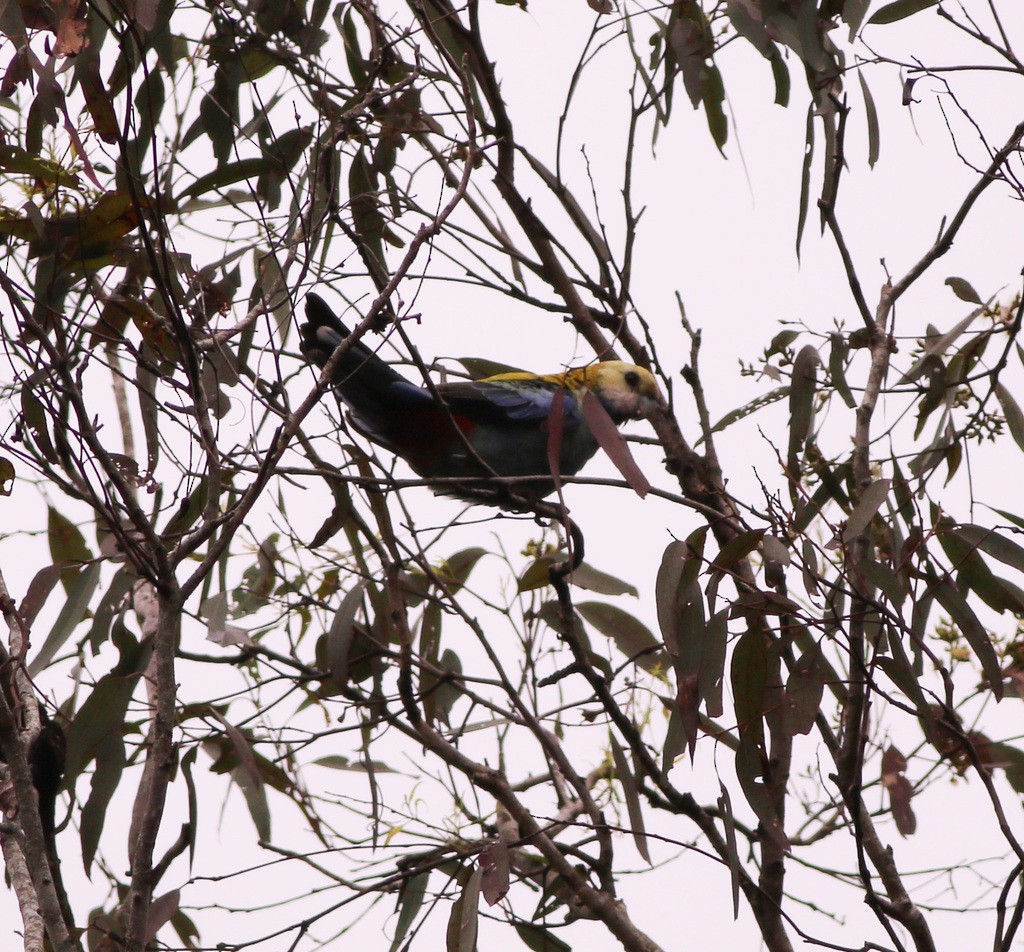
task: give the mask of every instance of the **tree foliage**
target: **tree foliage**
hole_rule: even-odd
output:
[[[980,906],[986,943],[1009,950],[1021,925],[1023,749],[1002,715],[1024,683],[1023,513],[1015,500],[976,498],[969,466],[1024,450],[1019,392],[1021,295],[941,274],[938,264],[988,200],[1019,203],[1022,120],[1011,96],[991,129],[970,104],[1021,82],[1021,16],[997,0],[948,7],[935,0],[679,0],[655,6],[592,0],[572,14],[591,30],[578,50],[554,133],[502,84],[516,54],[501,33],[524,4],[296,0],[184,4],[20,0],[0,7],[0,234],[4,369],[0,453],[0,597],[9,636],[0,654],[0,838],[26,949],[321,948],[368,916],[391,949],[473,950],[480,932],[532,949],[673,947],[678,915],[637,916],[641,890],[668,868],[681,894],[705,877],[774,952],[804,941],[836,948],[934,949],[944,909]],[[550,327],[535,349],[550,363],[620,356],[653,370],[672,399],[632,444],[653,487],[642,504],[620,477],[564,478],[554,498],[510,512],[448,500],[355,433],[297,352],[295,328],[306,291],[328,293],[358,334],[418,376],[493,373],[525,327]],[[777,234],[800,255],[821,231],[843,264],[834,308],[851,319],[763,328],[737,368],[713,367],[713,380],[758,381],[755,399],[730,408],[701,363],[701,316],[638,291],[646,221],[638,182],[679,126],[735,158],[729,88],[762,86],[764,109],[806,110],[805,138],[795,144],[793,217]],[[868,173],[913,109],[942,109],[969,185],[935,199],[940,226],[905,269],[872,288],[847,236],[861,209],[843,202],[848,177]],[[975,857],[916,850],[917,814],[958,780],[982,794],[979,823],[998,831],[979,900],[962,892]],[[433,345],[456,308],[472,309],[496,346],[437,364]],[[944,281],[964,307],[952,324],[919,326],[896,306],[912,288]],[[580,159],[567,151],[607,67],[621,87]],[[736,432],[771,447],[773,471],[741,495],[749,460],[718,450]],[[945,31],[963,53],[954,63],[923,60],[913,31]],[[877,110],[871,88],[900,77],[907,115]],[[640,579],[632,551],[665,546],[653,577]],[[613,152],[614,186],[589,164],[597,143]],[[694,182],[658,200],[685,211]],[[870,913],[846,931],[836,924],[864,904]]]

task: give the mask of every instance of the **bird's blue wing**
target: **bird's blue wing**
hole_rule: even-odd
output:
[[[559,394],[563,402],[563,425],[568,428],[577,426],[581,419],[579,404],[572,393],[543,381],[481,381],[472,383],[456,383],[439,388],[442,397],[454,413],[483,422],[509,421],[540,424],[548,420],[555,395]]]

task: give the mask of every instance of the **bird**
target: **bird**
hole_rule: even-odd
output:
[[[479,379],[439,383],[428,389],[411,382],[381,358],[361,339],[346,352],[332,372],[330,384],[347,407],[349,420],[360,434],[405,460],[423,479],[470,479],[474,484],[441,486],[442,493],[480,501],[480,480],[490,477],[524,478],[523,484],[512,484],[513,494],[530,501],[553,493],[558,477],[575,475],[600,446],[584,418],[583,402],[587,392],[592,393],[616,425],[648,416],[666,403],[656,380],[646,368],[616,360],[596,362],[559,373],[537,375],[525,372],[504,373]],[[306,320],[301,326],[300,350],[308,362],[322,369],[350,332],[320,296],[311,292],[306,299]],[[551,409],[557,399],[563,401],[558,470],[553,477],[549,459]]]

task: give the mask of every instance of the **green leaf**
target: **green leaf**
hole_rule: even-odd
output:
[[[813,418],[814,399],[817,386],[817,369],[819,362],[819,356],[814,345],[807,345],[800,350],[794,361],[792,372],[789,404],[790,410],[790,424],[788,458],[789,476],[791,480],[799,480],[799,460],[803,450],[804,444],[810,435]]]
[[[1012,745],[998,742],[991,742],[988,746],[990,756],[995,763],[1003,768],[1008,782],[1017,793],[1024,795],[1024,752]]]
[[[948,520],[939,521],[937,535],[943,549],[957,573],[956,584],[959,589],[967,589],[976,594],[992,609],[1001,613],[1007,610],[1019,615],[1024,615],[1024,594],[1013,584],[995,576],[978,553],[980,546],[973,543],[971,538],[981,541],[978,531],[963,533]],[[1004,539],[1005,544],[999,548],[1007,555],[1020,547]],[[1022,564],[1014,560],[1009,563],[1019,568],[1024,568]]]
[[[759,819],[764,830],[783,848],[788,849],[788,841],[776,809],[774,800],[765,773],[765,766],[770,762],[763,738],[759,732],[747,731],[742,733],[740,743],[735,760],[737,778],[747,802]]]
[[[242,792],[259,838],[263,842],[269,842],[271,838],[271,815],[267,798],[265,785],[253,779],[253,775],[240,764],[231,771],[231,776]]]
[[[842,6],[841,16],[843,21],[849,26],[849,40],[852,42],[856,37],[865,16],[870,5],[870,0],[845,0]]]
[[[539,557],[530,563],[519,578],[517,584],[517,592],[522,593],[537,590],[545,587],[550,584],[550,567],[564,560],[556,552]]]
[[[477,939],[479,910],[478,906],[483,871],[478,867],[470,873],[464,869],[465,877],[461,876],[462,890],[459,897],[453,905],[448,924],[446,939],[446,952],[475,952]]]
[[[669,659],[658,641],[647,627],[632,615],[616,606],[601,602],[585,602],[576,604],[576,609],[583,618],[602,634],[613,639],[618,650],[637,665],[650,673],[662,676],[669,666]]]
[[[742,867],[738,853],[735,820],[732,809],[731,800],[727,787],[720,780],[720,795],[718,799],[718,804],[725,833],[727,857],[730,873],[734,920],[738,920],[739,910],[740,877]]]
[[[93,611],[93,621],[88,638],[89,646],[97,653],[110,635],[115,614],[122,610],[126,602],[125,597],[135,582],[134,576],[123,567],[113,577],[108,588]]]
[[[743,532],[733,538],[723,546],[711,565],[711,570],[718,570],[724,572],[730,572],[737,563],[756,550],[767,530],[763,529],[756,529]]]
[[[5,144],[0,147],[0,170],[15,175],[25,175],[39,183],[49,183],[56,186],[64,186],[72,188],[80,188],[81,184],[78,176],[63,168],[55,162],[41,157],[15,145]]]
[[[189,496],[181,500],[178,511],[171,517],[163,534],[164,539],[171,541],[176,541],[176,537],[183,535],[191,528],[198,519],[206,505],[208,494],[209,482],[205,479],[199,479]]]
[[[732,658],[731,677],[737,722],[742,734],[753,724],[757,722],[763,712],[768,676],[768,664],[767,649],[764,638],[761,633],[755,630],[747,630],[738,641]]]
[[[318,548],[324,545],[336,534],[352,522],[354,512],[351,498],[348,487],[344,482],[325,476],[325,480],[334,500],[334,504],[331,512],[323,522],[312,540],[309,544],[310,548]]]
[[[994,391],[1003,413],[1007,426],[1014,441],[1020,449],[1024,452],[1024,415],[1020,407],[1012,396],[1001,383],[996,383]]]
[[[924,10],[938,5],[939,0],[894,0],[894,2],[887,4],[875,12],[868,21],[868,25],[882,25],[892,23],[913,15]]]
[[[635,586],[616,577],[598,570],[584,561],[573,572],[570,579],[573,585],[602,595],[611,596],[629,595],[637,597],[639,593]]]
[[[701,81],[701,98],[703,103],[710,132],[717,147],[722,151],[728,138],[728,121],[723,108],[725,96],[724,85],[719,69],[714,63],[710,63],[705,66]]]
[[[867,559],[859,563],[859,570],[867,581],[873,586],[881,591],[891,604],[897,607],[901,606],[909,593],[902,580],[902,576],[895,573],[887,564],[871,559]]]
[[[100,579],[101,565],[97,562],[93,562],[85,567],[73,583],[64,605],[49,634],[28,667],[30,675],[35,676],[49,664],[80,622],[84,619],[92,596]]]
[[[808,108],[805,126],[805,141],[803,162],[801,168],[800,191],[798,205],[798,216],[795,247],[797,258],[799,259],[803,232],[806,224],[810,191],[810,181],[814,149],[814,135],[815,107],[813,102]]]
[[[944,334],[940,333],[937,329],[929,324],[928,331],[922,341],[924,346],[921,355],[904,375],[899,380],[896,384],[901,385],[915,380],[928,370],[933,358],[943,356],[948,349],[970,326],[982,314],[983,308],[979,306]]]
[[[650,865],[651,860],[648,848],[642,809],[637,785],[625,755],[614,735],[610,733],[609,740],[617,779],[621,786],[627,809],[632,834],[637,850],[643,859]]]
[[[112,671],[100,678],[73,718],[68,734],[65,780],[66,787],[73,791],[76,779],[101,750],[111,734],[121,738],[125,729],[126,712],[136,685],[149,660],[152,644],[137,642],[119,621],[115,640],[120,652],[119,660]]]
[[[850,543],[867,529],[872,520],[887,497],[891,483],[891,479],[883,478],[875,481],[865,489],[856,505],[851,512],[841,537],[845,543]]]
[[[819,645],[815,644],[814,648],[803,653],[793,667],[786,684],[786,713],[788,730],[795,734],[808,734],[812,730],[817,716],[819,712],[825,684],[826,671],[822,661],[822,654]]]
[[[519,937],[532,952],[573,952],[571,947],[547,929],[534,923],[516,920],[513,924]]]
[[[389,952],[397,952],[423,904],[431,872],[427,870],[411,877],[403,882],[398,896],[397,903],[399,913],[391,946]]]
[[[107,809],[119,783],[126,761],[125,749],[120,729],[103,733],[95,752],[95,767],[93,771],[89,796],[82,808],[80,823],[80,835],[83,865],[86,875],[90,872],[103,828]]]
[[[52,507],[48,507],[48,537],[50,553],[54,563],[63,563],[67,565],[79,564],[91,561],[93,557],[79,528],[67,518]],[[62,578],[65,589],[69,594],[78,572],[69,573]]]
[[[734,423],[759,410],[789,396],[791,387],[787,386],[781,386],[726,414],[711,428],[713,433],[722,431]]]
[[[865,116],[868,133],[868,159],[869,167],[873,168],[878,161],[880,137],[878,116],[875,104],[869,88],[865,79],[863,70],[857,71],[865,107]]]
[[[223,165],[212,172],[206,174],[197,179],[180,194],[179,200],[200,196],[210,191],[221,189],[239,182],[256,178],[263,173],[279,168],[279,161],[273,156],[260,156],[262,157],[244,159]]]
[[[728,608],[723,608],[710,617],[707,624],[701,646],[701,659],[698,684],[700,697],[703,699],[707,715],[712,718],[721,716],[723,712],[723,684],[728,638]]]
[[[881,655],[876,657],[877,664],[890,680],[913,704],[922,718],[928,717],[929,703],[921,688],[919,680],[915,673],[911,662],[904,649],[901,634],[897,632],[893,634],[886,640],[893,657]]]
[[[693,532],[687,540],[671,542],[665,549],[656,579],[655,592],[657,615],[664,641],[674,659],[682,658],[688,647],[685,641],[686,635],[696,628],[703,629],[703,603],[697,577],[702,565],[702,557],[707,527]],[[697,669],[696,659],[688,659],[692,666],[685,668],[683,673],[694,673]]]
[[[368,583],[363,579],[347,593],[337,611],[327,634],[326,649],[327,666],[335,686],[342,689],[348,685],[351,649],[355,641],[356,633],[355,618],[361,607]]]
[[[57,463],[57,458],[49,433],[48,424],[49,420],[47,412],[43,405],[32,392],[32,387],[39,383],[37,374],[29,378],[22,387],[21,392],[22,413],[31,441],[31,446],[50,463]]]
[[[480,358],[463,357],[455,359],[464,366],[467,372],[473,380],[479,380],[508,373],[525,373],[522,369],[496,361]]]
[[[970,283],[966,279],[959,277],[952,276],[945,279],[945,285],[949,287],[958,298],[966,302],[981,305],[983,302],[977,292]]]
[[[358,33],[352,8],[337,6],[335,17],[340,26],[343,39],[348,70],[356,87],[362,87],[366,81],[365,61],[360,50]],[[344,17],[338,16],[343,8],[345,10]]]
[[[447,649],[440,655],[439,666],[448,676],[439,682],[433,693],[435,716],[447,724],[451,710],[462,694],[457,685],[463,670],[461,659],[454,651]]]
[[[199,818],[198,817],[198,799],[193,771],[198,754],[198,747],[192,745],[180,760],[181,770],[186,786],[188,809],[188,833],[189,863],[194,863]]]
[[[783,353],[800,337],[800,332],[792,329],[786,329],[776,334],[773,338],[765,352],[764,357],[767,360],[774,355]]]
[[[849,387],[845,374],[845,360],[848,353],[847,341],[841,333],[834,333],[830,335],[831,345],[829,364],[829,374],[833,387],[850,409],[856,407],[856,402]]]
[[[54,564],[40,569],[33,578],[19,606],[21,621],[25,626],[31,628],[36,616],[43,606],[61,576],[64,567],[60,564]]]
[[[364,773],[370,770],[374,772],[393,773],[399,772],[382,761],[365,759],[353,760],[342,755],[327,755],[312,761],[312,764],[330,769],[344,770],[359,773]]]
[[[949,529],[951,533],[959,537],[969,545],[977,548],[1007,565],[1024,573],[1024,547],[999,534],[996,530],[969,524],[962,524]]]
[[[785,58],[776,50],[775,55],[771,56],[770,61],[775,87],[775,104],[785,108],[789,103],[791,84],[791,78]]]
[[[455,593],[463,587],[473,569],[482,557],[487,554],[487,550],[479,547],[472,547],[459,551],[451,556],[437,568],[436,573],[445,584],[450,592]]]
[[[1002,669],[988,633],[966,600],[950,579],[944,577],[935,580],[928,594],[933,595],[954,622],[970,645],[980,662],[994,696],[999,700],[1003,694],[1003,682]]]

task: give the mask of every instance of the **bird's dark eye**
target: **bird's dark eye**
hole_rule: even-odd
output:
[[[631,388],[636,388],[640,381],[640,377],[637,372],[632,370],[626,372],[624,375],[624,379],[627,385]]]

